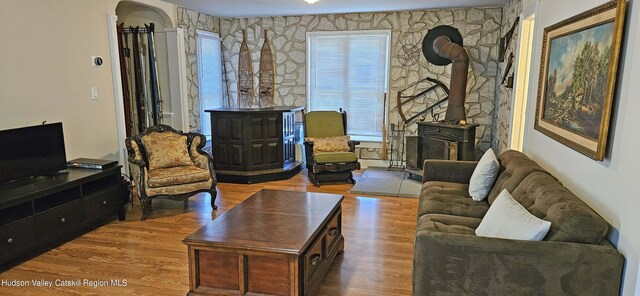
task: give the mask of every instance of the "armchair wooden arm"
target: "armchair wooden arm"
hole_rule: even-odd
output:
[[[146,162],[140,147],[137,142],[133,139],[131,138],[127,138],[125,142],[128,154],[128,161],[133,164],[139,167],[142,169],[147,166]]]
[[[354,146],[360,145],[360,141],[349,140],[348,144],[350,148],[350,152],[355,152],[355,148],[357,148]]]

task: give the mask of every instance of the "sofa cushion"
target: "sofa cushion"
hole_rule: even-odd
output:
[[[322,138],[306,138],[305,141],[313,141],[314,145],[313,146],[313,152],[350,152],[349,142],[350,138],[347,134],[343,136],[330,137]]]
[[[148,186],[153,187],[159,187],[176,185],[199,182],[208,180],[210,177],[209,171],[195,166],[194,164],[190,166],[182,166],[166,168],[161,168],[148,171]]]
[[[486,199],[488,194],[492,188],[498,174],[499,164],[497,159],[492,149],[490,147],[483,155],[472,173],[469,183],[469,194],[474,201],[481,201]]]
[[[500,165],[498,176],[493,187],[489,193],[488,200],[490,205],[505,188],[510,192],[513,193],[516,187],[529,175],[534,172],[541,172],[548,173],[536,163],[530,159],[524,154],[520,152],[512,150],[510,150],[501,154],[498,158]]]
[[[321,152],[319,153],[314,153],[314,158],[316,163],[320,164],[339,163],[344,163],[357,162],[357,157],[355,153],[351,152]]]
[[[513,198],[523,206],[532,214],[537,217],[551,222],[551,229],[544,240],[595,244],[599,244],[605,236],[608,230],[608,223],[597,214],[591,208],[552,177],[545,173],[537,172],[529,175],[512,193]]]
[[[418,208],[418,215],[431,214],[442,214],[476,218],[482,218],[490,207],[486,201],[473,201],[469,195],[467,184],[454,183],[450,182],[432,181],[428,181],[423,184]]]
[[[169,132],[153,132],[142,137],[143,146],[147,154],[149,169],[151,170],[170,167],[192,165],[193,163],[187,149],[187,136]]]
[[[542,219],[536,217],[530,213],[508,193],[505,188],[499,195],[491,206],[479,225],[475,231],[476,235],[480,236],[510,239],[527,240],[540,241],[545,237],[549,230],[551,223]]]
[[[427,214],[419,217],[417,224],[417,231],[431,231],[443,233],[475,235],[475,230],[481,222],[481,219],[477,218],[466,217],[450,215],[436,214]]]

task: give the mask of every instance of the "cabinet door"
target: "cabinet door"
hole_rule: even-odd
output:
[[[212,155],[214,158],[214,168],[219,170],[232,169],[240,169],[244,166],[243,145],[243,123],[240,114],[234,115],[235,114],[212,113]]]
[[[295,112],[287,112],[283,114],[283,161],[287,162],[295,160]]]
[[[282,124],[279,113],[258,113],[251,114],[250,125],[249,127],[251,136],[249,150],[249,170],[261,170],[281,167],[283,158],[281,153],[282,149]]]
[[[122,207],[122,200],[120,194],[122,189],[118,186],[114,186],[110,188],[85,197],[83,202],[84,204],[84,211],[86,220],[93,220],[112,213],[118,210]]]
[[[15,222],[0,228],[0,257],[4,257],[5,255],[9,255],[24,248],[29,247],[35,240],[34,225],[33,218],[29,217]]]
[[[42,213],[36,216],[36,231],[38,240],[45,240],[63,235],[68,233],[83,222],[83,208],[80,200],[78,200]]]

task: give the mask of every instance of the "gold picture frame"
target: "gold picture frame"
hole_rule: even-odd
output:
[[[622,39],[626,4],[626,0],[609,2],[548,27],[544,31],[536,110],[535,129],[555,140],[591,158],[600,161],[604,159],[606,147],[613,99],[615,90],[619,56]]]

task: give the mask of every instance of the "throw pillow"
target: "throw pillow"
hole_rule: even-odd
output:
[[[154,132],[153,133],[146,135],[142,138],[143,145],[146,152],[150,170],[161,168],[190,165],[194,164],[187,149],[187,136],[176,134],[169,132],[160,133]]]
[[[469,193],[474,201],[481,201],[486,199],[497,177],[499,169],[499,163],[492,149],[490,147],[480,159],[472,174],[469,185]]]
[[[530,240],[540,241],[546,236],[551,226],[551,222],[540,219],[534,216],[512,197],[506,189],[500,193],[487,212],[475,232],[479,236],[501,238],[507,239]]]
[[[350,150],[348,143],[350,138],[347,134],[343,136],[330,137],[322,138],[306,138],[307,141],[314,141],[313,150],[315,152],[349,152]]]

